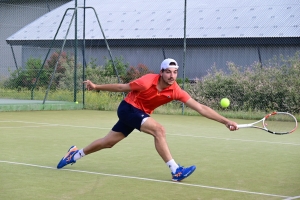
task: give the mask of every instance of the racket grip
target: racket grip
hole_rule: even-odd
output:
[[[240,128],[247,128],[253,126],[249,124],[238,124],[237,127]]]

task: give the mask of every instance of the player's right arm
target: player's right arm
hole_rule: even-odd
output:
[[[99,85],[95,84],[91,81],[89,80],[87,80],[82,83],[86,84],[86,88],[89,90],[94,90],[98,91],[102,90],[102,91],[119,92],[127,92],[131,91],[130,85],[128,84],[107,84]]]
[[[215,111],[209,107],[199,103],[192,98],[190,98],[185,104],[192,109],[196,111],[200,114],[207,118],[217,121],[224,124],[226,127],[232,131],[238,129],[237,127],[237,123],[234,122],[222,116]]]

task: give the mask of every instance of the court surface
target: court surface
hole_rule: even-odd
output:
[[[57,164],[71,145],[76,145],[80,149],[95,140],[106,135],[117,119],[116,112],[100,111],[74,110],[76,111],[35,111],[13,112],[0,112],[0,143],[1,147],[0,162],[0,199],[112,199],[189,199],[277,199],[300,199],[300,132],[298,128],[293,134],[280,136],[271,134],[255,129],[243,129],[231,132],[223,125],[200,116],[162,115],[151,116],[166,127],[167,140],[175,161],[184,166],[197,165],[196,171],[188,178],[179,183],[172,182],[170,171],[155,150],[152,136],[136,131],[111,149],[106,149],[87,156],[61,170],[56,169]],[[240,123],[253,122],[244,120],[234,120]]]
[[[42,100],[31,100],[11,99],[6,99],[0,98],[0,112],[13,111],[31,111],[52,110],[75,110],[82,109],[82,104],[77,104],[73,102],[61,101],[45,101],[44,105]]]

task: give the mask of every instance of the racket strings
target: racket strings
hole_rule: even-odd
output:
[[[264,126],[269,130],[275,133],[290,133],[294,131],[295,130],[297,126],[297,122],[295,118],[287,113],[277,113],[277,114],[269,116],[264,122]]]

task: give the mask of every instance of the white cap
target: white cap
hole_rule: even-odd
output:
[[[166,68],[172,67],[178,69],[179,67],[177,63],[174,59],[168,58],[164,60],[163,61],[161,64],[161,70],[164,69],[168,69]],[[173,65],[174,62],[176,64],[174,65]],[[172,63],[172,65],[170,65],[171,63]]]

